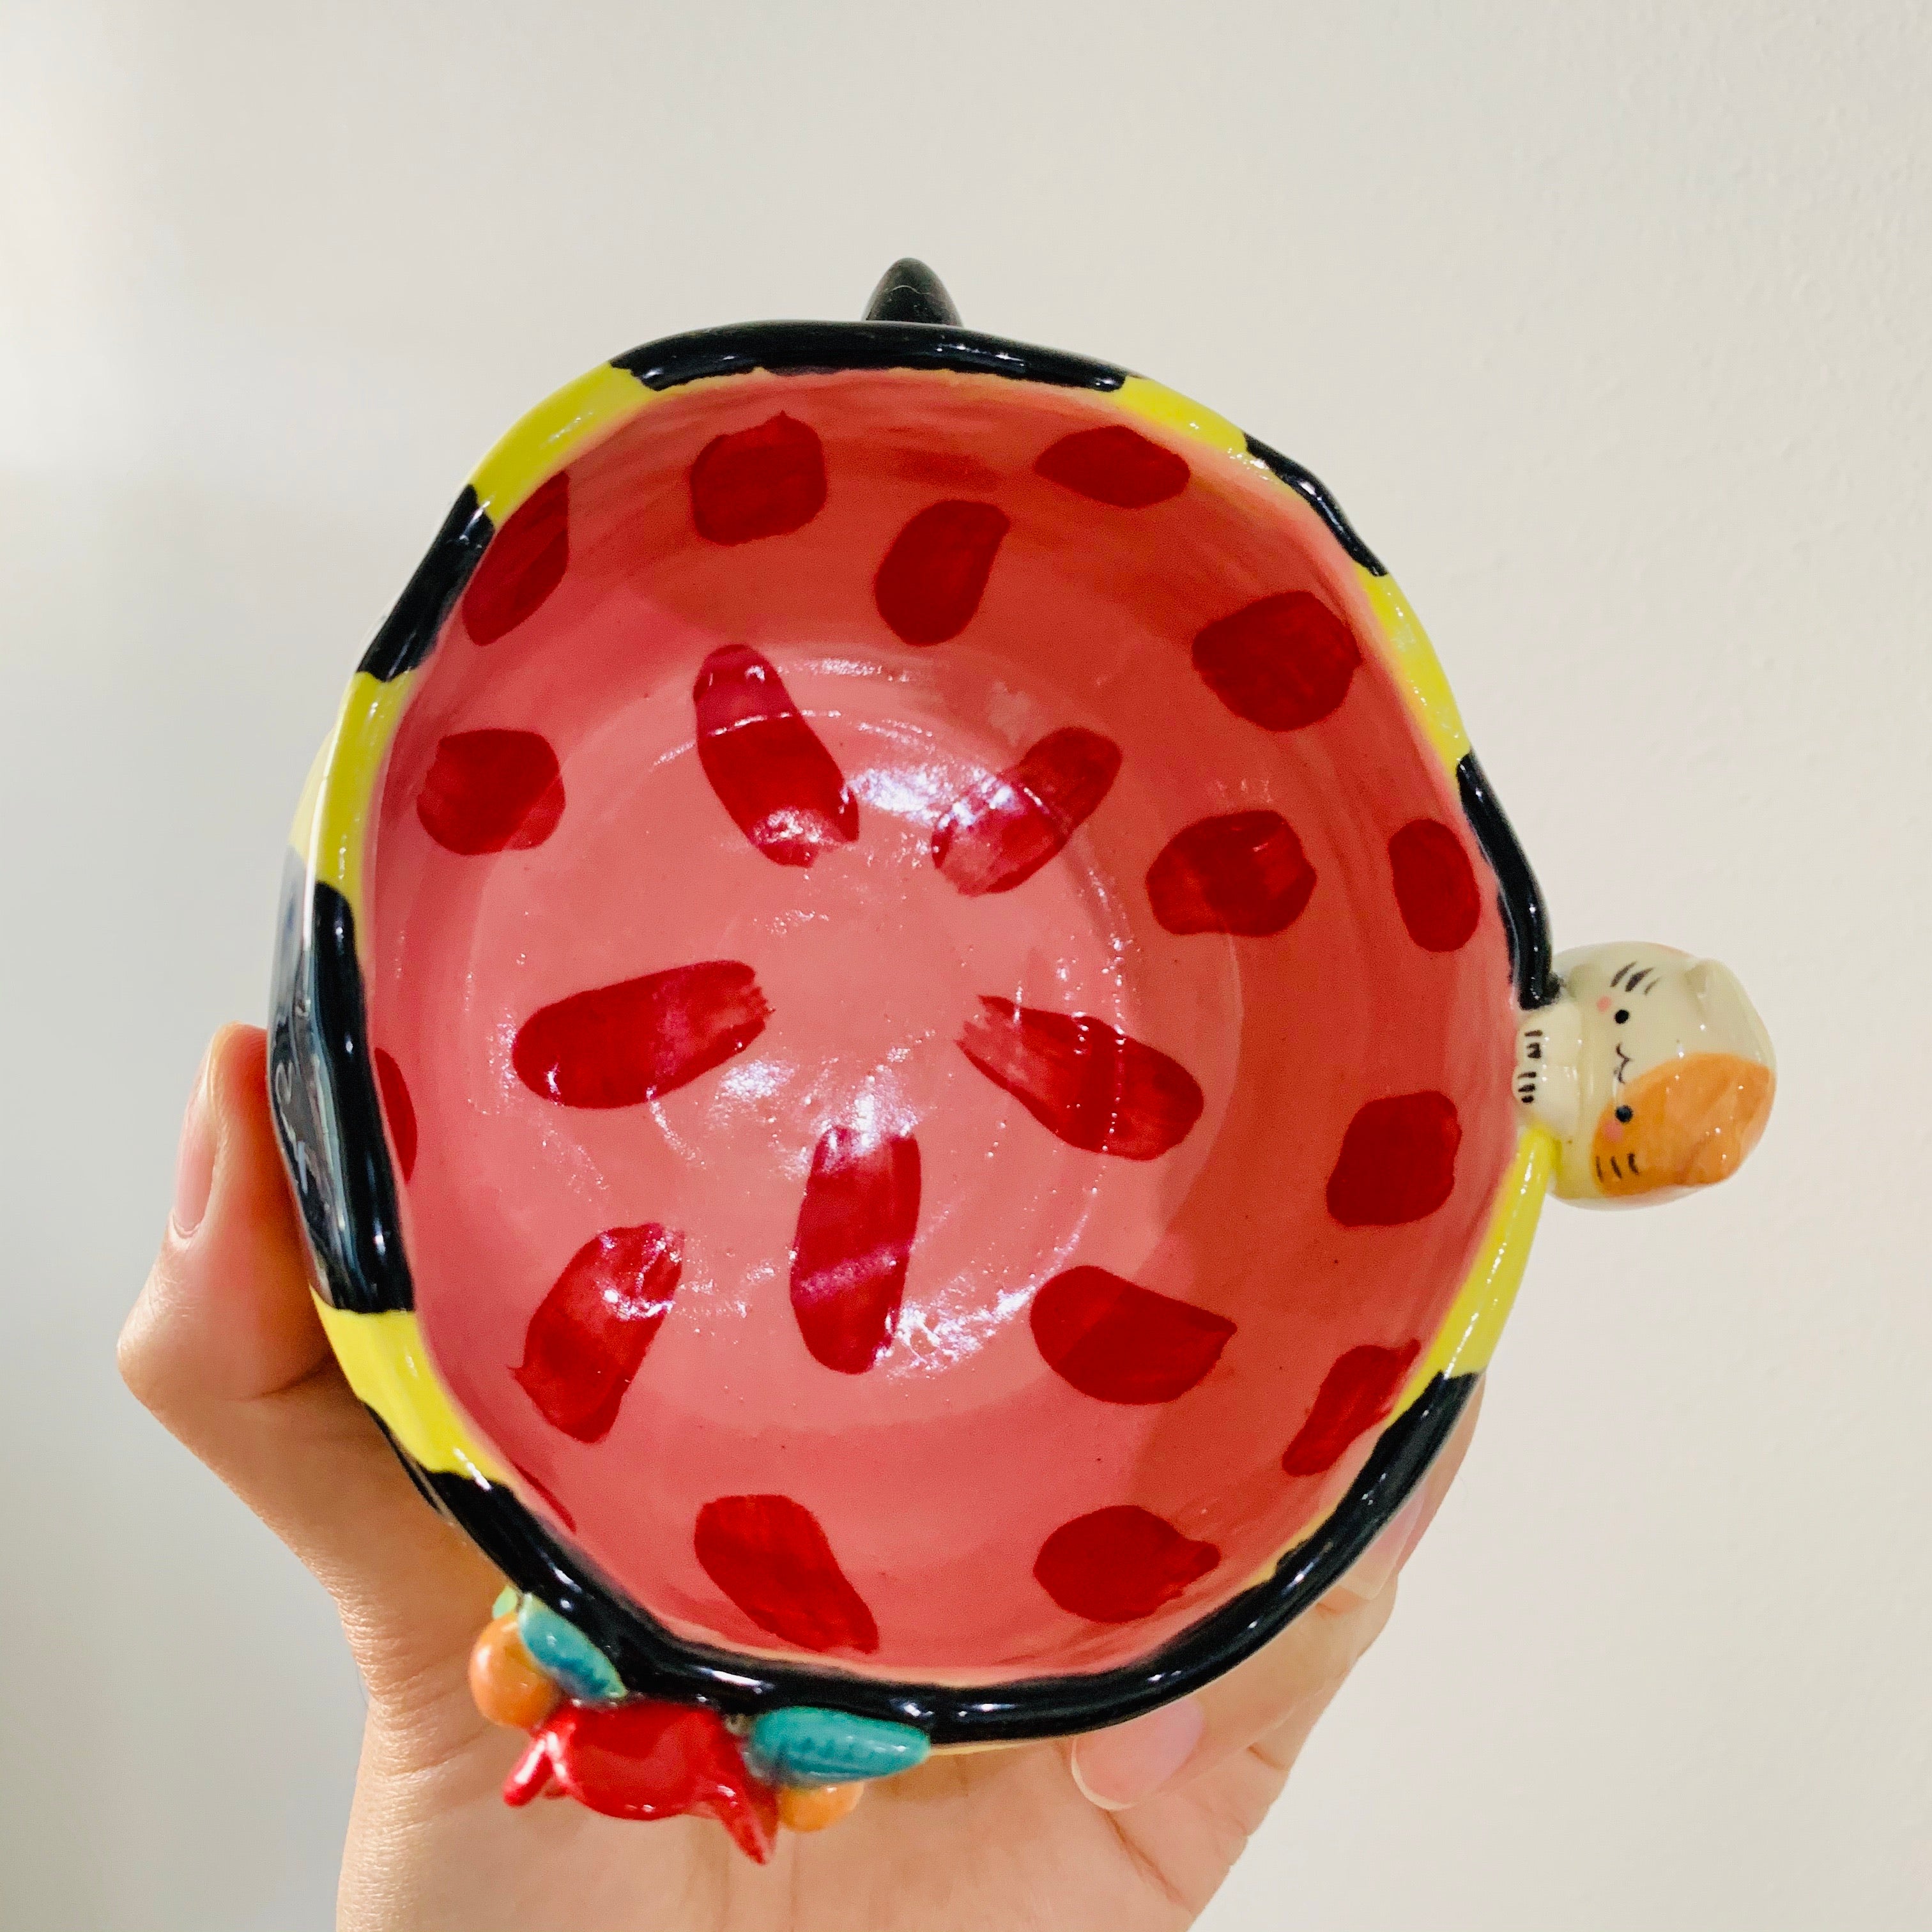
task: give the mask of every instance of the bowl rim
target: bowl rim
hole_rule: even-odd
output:
[[[790,1705],[814,1705],[919,1726],[937,1746],[1019,1742],[1117,1724],[1204,1685],[1255,1652],[1339,1580],[1415,1488],[1468,1402],[1514,1300],[1554,1162],[1555,1144],[1540,1128],[1523,1127],[1466,1279],[1339,1503],[1235,1596],[1132,1662],[1101,1670],[962,1685],[889,1678],[728,1649],[677,1636],[543,1523],[458,1411],[436,1373],[418,1329],[366,1023],[357,941],[366,842],[385,758],[416,679],[496,530],[542,482],[673,390],[742,374],[886,370],[940,371],[1084,390],[1113,402],[1127,424],[1196,441],[1265,471],[1303,500],[1354,567],[1376,625],[1376,644],[1422,736],[1441,760],[1497,885],[1520,1006],[1533,1009],[1555,997],[1548,921],[1540,888],[1473,752],[1432,647],[1391,578],[1313,474],[1182,394],[1112,365],[943,322],[874,321],[756,322],[674,334],[614,357],[538,404],[512,428],[478,466],[361,662],[298,804],[284,879],[271,1006],[268,1082],[278,1139],[302,1216],[318,1310],[339,1363],[420,1492],[524,1590],[569,1619],[610,1658],[630,1693],[747,1715]]]

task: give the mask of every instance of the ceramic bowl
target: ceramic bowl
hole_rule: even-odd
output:
[[[676,337],[613,360],[534,411],[484,460],[362,664],[298,817],[279,960],[271,1077],[332,1341],[417,1481],[525,1591],[592,1645],[629,1695],[749,1715],[799,1705],[910,1726],[935,1744],[1019,1739],[1112,1723],[1208,1680],[1256,1648],[1339,1577],[1420,1478],[1490,1358],[1562,1146],[1522,1030],[1557,994],[1542,902],[1421,630],[1385,569],[1308,472],[1168,388],[1103,364],[968,332],[910,271],[859,324],[770,324]]]

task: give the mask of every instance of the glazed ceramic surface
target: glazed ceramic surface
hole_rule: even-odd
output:
[[[792,1706],[893,1721],[939,1744],[1047,1735],[1126,1717],[1227,1669],[1338,1577],[1420,1477],[1490,1358],[1552,1175],[1577,1194],[1623,1192],[1625,1131],[1648,1148],[1645,1188],[1716,1179],[1748,1150],[1770,1102],[1769,1047],[1706,968],[1658,949],[1643,1040],[1604,964],[1603,1011],[1555,976],[1537,887],[1475,760],[1432,652],[1392,580],[1308,473],[1172,392],[1104,365],[972,333],[912,274],[862,324],[773,324],[671,339],[614,360],[542,405],[486,458],[358,673],[298,817],[279,960],[271,1079],[333,1344],[418,1483],[586,1652],[571,1712],[629,1696],[770,1715]],[[504,1695],[565,1778],[568,1722],[506,1676]]]

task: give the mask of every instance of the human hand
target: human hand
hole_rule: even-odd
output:
[[[918,1770],[874,1786],[849,1820],[808,1838],[784,1834],[770,1864],[754,1866],[709,1820],[619,1822],[564,1802],[507,1812],[500,1790],[524,1741],[478,1716],[467,1689],[467,1654],[503,1581],[487,1560],[425,1506],[334,1364],[311,1301],[301,1232],[282,1174],[267,1104],[263,1034],[234,1025],[216,1034],[184,1126],[175,1214],[120,1344],[121,1369],[134,1394],[284,1540],[332,1594],[369,1694],[364,1745],[341,1874],[338,1926],[350,1932],[1005,1932],[1035,1926],[1060,1932],[1162,1932],[1195,1920],[1275,1799],[1316,1721],[1390,1616],[1398,1570],[1430,1522],[1468,1447],[1480,1392],[1420,1488],[1340,1585],[1264,1649],[1196,1696],[1077,1741],[934,1756]]]

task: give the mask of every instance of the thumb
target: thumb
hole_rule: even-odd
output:
[[[267,1100],[265,1036],[260,1029],[231,1025],[214,1036],[184,1122],[175,1208],[153,1268],[119,1340],[120,1370],[134,1395],[280,1537],[332,1594],[372,1696],[388,1696],[461,1660],[500,1580],[484,1558],[426,1507],[334,1363],[312,1301],[302,1239],[279,1160]]]

